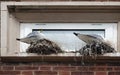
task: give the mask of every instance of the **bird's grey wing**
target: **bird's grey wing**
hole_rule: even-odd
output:
[[[104,38],[102,36],[94,34],[89,34],[91,35],[87,35],[93,37],[97,39],[104,40]]]
[[[104,39],[99,35],[93,34],[89,34],[91,35],[85,35],[88,36],[89,41],[92,41],[89,43],[97,42],[95,43],[100,43],[104,41]]]
[[[94,39],[93,37],[85,34],[81,34],[77,33],[78,34],[77,37],[86,43],[89,44],[93,41],[91,40]]]
[[[37,31],[34,31],[26,36],[29,38],[35,38],[39,40],[40,39],[46,38],[45,37],[45,35]]]
[[[35,31],[32,32],[27,35],[27,37],[38,36],[39,36],[39,33]]]
[[[86,43],[89,44],[93,43],[93,41],[96,42],[102,42],[103,40],[103,39],[100,35],[92,34],[91,35],[89,34],[90,35],[86,34],[74,33],[77,37]]]

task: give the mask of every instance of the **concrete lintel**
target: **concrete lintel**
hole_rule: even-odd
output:
[[[1,7],[2,5],[1,9],[2,8],[1,10],[5,10],[6,8],[3,6],[7,6],[6,5],[8,6],[9,5],[22,6],[20,5],[25,6],[34,6],[32,5],[37,6],[45,6],[43,5],[48,6],[120,6],[120,2],[100,2],[90,1],[92,2],[83,1],[79,2],[81,1],[75,1],[69,2],[65,1],[59,2],[60,1],[49,2],[45,2],[44,1],[42,2],[43,1],[39,2],[34,1],[36,2],[32,1],[30,2],[1,2]]]
[[[56,2],[15,2],[15,5],[45,5],[58,6],[120,6],[120,2],[96,2],[92,1],[90,2],[88,1],[89,2],[85,1],[80,1],[82,2],[79,1],[75,2],[77,1],[73,2],[75,1],[70,2],[64,1],[60,2],[58,1]]]

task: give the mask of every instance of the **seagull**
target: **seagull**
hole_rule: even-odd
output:
[[[41,33],[37,31],[34,31],[30,33],[25,37],[20,39],[18,37],[16,40],[29,44],[36,42],[39,40],[44,39],[45,38],[44,34]]]
[[[99,43],[104,42],[103,36],[102,38],[100,35],[92,34],[90,35],[86,34],[74,33],[76,32],[72,33],[75,35],[80,39],[86,43],[89,44],[94,43],[92,42]]]
[[[106,45],[110,46],[112,45],[101,36],[99,35],[93,34],[87,35],[89,34],[86,34],[74,33],[76,32],[72,33],[75,35],[81,40],[90,45],[90,44],[94,43],[98,43],[101,44],[102,43]]]
[[[100,53],[103,51],[101,50],[104,50],[104,53],[113,52],[115,52],[114,48],[110,45],[112,44],[110,44],[104,40],[104,38],[99,35],[93,34],[90,35],[86,34],[74,33],[76,32],[72,33],[87,44],[87,45],[83,47],[84,50],[90,48],[92,50],[94,47],[96,49],[98,53]],[[88,44],[90,47],[87,47]],[[100,51],[101,51],[101,52],[98,52]]]

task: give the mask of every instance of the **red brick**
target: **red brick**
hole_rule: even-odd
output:
[[[86,66],[80,66],[82,67],[78,67],[77,70],[84,71],[88,71],[90,69]]]
[[[68,71],[61,71],[60,70],[59,75],[70,75],[70,72]]]
[[[0,75],[20,75],[20,71],[0,71]]]
[[[120,66],[117,66],[115,67],[114,68],[115,71],[120,71]]]
[[[106,71],[106,66],[96,66],[96,71]]]
[[[106,71],[113,71],[113,66],[107,66],[106,69]]]
[[[15,70],[38,70],[38,67],[26,66],[17,66],[16,65]]]
[[[92,72],[72,72],[71,75],[94,75],[94,73]]]
[[[13,70],[15,68],[12,66],[2,66],[2,70]]]
[[[1,70],[1,65],[0,67],[0,72]]]
[[[120,75],[120,72],[109,72],[108,75]]]
[[[57,75],[57,72],[53,71],[36,71],[35,70],[34,75]]]
[[[40,70],[51,70],[51,69],[50,65],[49,67],[40,67]]]
[[[23,70],[22,75],[33,75],[33,72],[31,71],[24,71]]]
[[[32,63],[33,66],[37,66],[44,67],[53,66],[57,66],[59,64],[53,63]]]
[[[107,73],[105,72],[96,72],[96,75],[107,75]]]
[[[57,67],[53,67],[53,70],[61,70],[68,71],[72,71],[76,70],[76,67],[72,67],[64,66],[61,67],[61,66]]]
[[[112,67],[102,66],[91,66],[90,68],[89,66],[89,71],[108,71],[113,70]]]

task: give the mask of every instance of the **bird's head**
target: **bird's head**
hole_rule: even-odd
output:
[[[79,33],[74,33],[76,32],[72,33],[77,36],[78,34]]]
[[[17,37],[16,40],[20,41],[19,37],[18,39]]]

